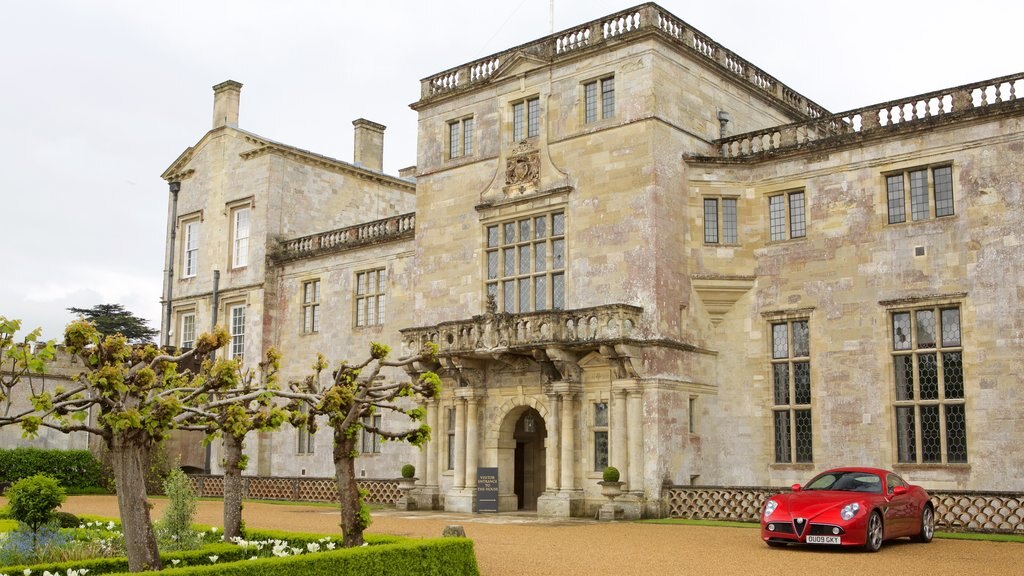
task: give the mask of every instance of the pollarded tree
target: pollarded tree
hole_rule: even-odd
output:
[[[323,356],[318,355],[313,374],[300,383],[292,383],[289,391],[280,391],[279,395],[291,399],[291,423],[296,426],[306,426],[315,433],[317,416],[324,416],[333,432],[333,455],[340,506],[343,543],[346,547],[363,545],[363,532],[369,524],[369,511],[356,484],[355,460],[358,455],[357,439],[362,428],[388,440],[405,441],[418,447],[430,439],[430,428],[424,423],[425,411],[421,406],[407,409],[401,399],[417,397],[432,398],[440,393],[440,378],[432,371],[424,371],[413,381],[395,382],[377,378],[384,367],[413,369],[424,364],[436,365],[437,345],[430,344],[418,354],[394,361],[386,360],[391,351],[384,345],[372,342],[369,359],[354,365],[342,362],[327,385],[321,385],[321,374],[329,367]],[[373,418],[364,419],[379,410],[405,414],[413,422],[404,430],[385,429],[372,425]],[[306,410],[296,409],[305,404]]]
[[[21,320],[10,320],[0,315],[0,401],[3,405],[5,417],[13,407],[13,402],[9,400],[14,389],[24,382],[30,389],[36,390],[44,375],[46,366],[55,358],[55,341],[40,342],[41,329],[37,328],[24,336],[20,341],[16,340],[17,333],[21,328]]]
[[[89,321],[79,320],[69,324],[65,331],[65,350],[82,361],[84,371],[75,377],[69,389],[58,388],[51,392],[39,387],[7,394],[5,409],[10,407],[13,396],[29,396],[32,405],[30,409],[6,411],[0,418],[0,426],[19,424],[26,435],[34,435],[43,427],[67,433],[82,431],[102,437],[110,452],[130,571],[159,569],[161,565],[149,512],[145,482],[145,474],[151,449],[184,419],[184,406],[209,405],[211,395],[230,384],[231,380],[224,377],[233,367],[223,361],[216,363],[204,362],[199,374],[178,370],[178,363],[186,361],[194,355],[201,358],[226,344],[231,338],[223,327],[197,338],[196,347],[180,355],[169,355],[152,345],[130,345],[124,336],[116,335],[103,337]],[[94,414],[94,421],[89,420],[90,409]]]
[[[289,419],[289,412],[274,403],[278,389],[277,376],[280,366],[280,354],[272,347],[266,353],[257,370],[243,370],[240,362],[236,360],[226,361],[216,373],[223,381],[217,388],[217,399],[206,403],[183,407],[183,415],[179,417],[181,429],[206,431],[208,441],[212,441],[218,436],[222,437],[223,443],[224,493],[223,502],[224,542],[241,536],[242,474],[247,462],[244,453],[244,439],[248,432],[276,430]]]

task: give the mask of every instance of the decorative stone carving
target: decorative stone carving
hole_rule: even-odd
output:
[[[540,157],[538,149],[531,149],[530,145],[524,141],[514,147],[506,163],[506,174],[505,183],[509,186],[520,186],[528,184],[535,186],[539,184],[540,174]]]

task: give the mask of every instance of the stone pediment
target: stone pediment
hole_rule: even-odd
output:
[[[549,63],[543,59],[523,52],[518,52],[510,56],[495,69],[488,80],[493,83],[512,78],[518,77],[537,69],[548,65]]]

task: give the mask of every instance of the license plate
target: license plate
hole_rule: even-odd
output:
[[[816,544],[839,545],[841,544],[841,540],[840,536],[830,536],[808,535],[806,538],[806,542],[809,544]]]

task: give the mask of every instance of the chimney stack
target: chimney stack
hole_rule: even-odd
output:
[[[213,86],[214,94],[213,129],[226,126],[237,128],[238,124],[240,95],[240,91],[243,85],[240,83],[232,80],[228,80],[217,85]]]
[[[361,118],[353,121],[354,131],[354,164],[374,171],[383,172],[383,142],[386,126]]]

